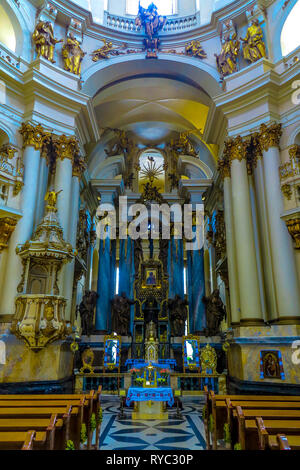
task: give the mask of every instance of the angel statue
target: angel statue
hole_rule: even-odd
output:
[[[222,77],[225,77],[237,71],[237,59],[240,47],[239,41],[237,40],[237,36],[235,32],[230,38],[229,34],[225,39],[225,41],[222,47],[221,53],[219,55],[215,54],[217,66],[219,72]]]
[[[93,50],[92,56],[93,54],[93,58],[92,60],[96,62],[102,59],[108,59],[113,52],[117,52],[117,48],[113,47],[113,44],[110,40],[109,43],[106,39],[102,38],[103,46],[94,51]]]
[[[32,36],[33,41],[35,45],[36,50],[38,57],[42,56],[53,63],[55,63],[54,57],[54,53],[55,45],[64,40],[57,40],[54,36],[53,25],[48,21],[40,21],[36,26]]]
[[[48,207],[53,208],[57,207],[56,206],[58,193],[59,195],[63,190],[56,192],[53,190],[49,191],[48,191],[45,196],[45,201],[47,201],[47,203]]]
[[[266,48],[263,39],[263,33],[262,29],[259,24],[259,19],[252,20],[252,25],[248,28],[247,33],[245,38],[240,38],[243,43],[243,54],[244,58],[252,63],[266,56]]]
[[[176,140],[172,139],[170,144],[170,148],[178,153],[182,155],[187,155],[195,157],[197,156],[197,152],[188,137],[188,135],[194,132],[195,131],[185,131],[187,132],[182,132],[179,134],[179,138]]]
[[[77,75],[81,75],[81,63],[86,53],[81,49],[79,41],[75,37],[72,31],[68,36],[66,41],[62,49],[62,55],[63,57],[65,70],[66,70]]]
[[[204,50],[199,40],[194,40],[185,45],[185,53],[194,57],[197,57],[202,59],[207,58],[207,55]]]
[[[151,40],[156,36],[159,31],[163,28],[166,22],[167,18],[163,16],[159,16],[157,6],[153,3],[150,4],[147,9],[142,7],[139,1],[139,7],[138,16],[135,21],[137,26],[144,26],[147,37]]]

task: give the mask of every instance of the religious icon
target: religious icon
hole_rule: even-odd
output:
[[[282,379],[284,375],[283,372],[283,368],[280,351],[270,351],[266,350],[261,352],[261,378],[273,378]]]
[[[146,272],[146,285],[149,286],[156,286],[157,282],[157,271],[153,269],[147,269]]]

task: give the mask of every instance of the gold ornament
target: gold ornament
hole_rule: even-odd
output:
[[[49,209],[52,210],[57,211],[56,206],[58,193],[59,194],[64,190],[61,190],[57,192],[53,191],[48,191],[45,196],[44,200],[47,201],[48,206],[47,207],[48,211]]]
[[[73,163],[73,171],[72,175],[79,178],[79,180],[86,169],[87,168],[87,164],[84,158],[76,154]]]
[[[64,135],[60,135],[62,136],[56,136],[56,137],[53,141],[54,146],[56,153],[56,157],[62,160],[66,158],[70,159],[74,162],[75,157],[77,156],[79,152],[79,148],[77,139],[74,137],[68,137]]]
[[[90,349],[86,349],[82,354],[82,361],[83,365],[81,369],[80,368],[80,373],[84,374],[86,370],[88,370],[90,374],[94,374],[94,369],[93,365],[94,359],[94,352]]]
[[[219,55],[215,54],[217,66],[219,72],[222,78],[223,78],[237,71],[237,59],[240,47],[239,41],[237,39],[237,35],[233,33],[232,37],[228,36],[225,38],[225,42],[222,46],[221,52]]]
[[[223,180],[226,178],[231,176],[230,166],[230,162],[227,160],[224,159],[224,158],[218,160],[218,170]]]
[[[35,28],[33,35],[32,33],[32,38],[35,45],[36,51],[39,58],[41,56],[53,63],[55,63],[54,57],[54,53],[55,45],[64,40],[58,40],[54,37],[53,26],[49,21],[39,21]]]
[[[289,232],[295,242],[295,245],[296,249],[300,249],[300,220],[299,218],[297,219],[290,219],[286,221],[286,224]]]
[[[243,140],[243,139],[240,135],[235,138],[229,140],[226,144],[226,151],[228,154],[229,161],[237,160],[240,161],[247,158],[247,156],[248,142]]]
[[[116,51],[118,48],[113,47],[113,43],[110,41],[108,42],[105,38],[101,39],[103,43],[103,46],[94,51],[93,50],[92,56],[93,54],[93,58],[92,60],[96,62],[102,59],[106,59],[110,58],[112,51]]]
[[[36,149],[34,150],[39,150],[41,149],[43,144],[46,137],[50,136],[50,133],[44,131],[43,127],[39,124],[35,126],[27,122],[28,123],[22,123],[22,125],[20,131],[19,131],[23,138],[23,149],[27,146],[32,146]]]
[[[207,55],[201,45],[200,41],[199,40],[195,40],[185,45],[185,53],[194,57],[197,57],[202,59],[207,58]]]
[[[272,124],[268,127],[265,123],[260,126],[259,140],[260,144],[262,150],[267,151],[272,147],[276,147],[279,148],[281,136],[282,136],[282,125],[280,124]]]
[[[251,26],[248,28],[247,33],[245,38],[240,38],[243,43],[243,55],[244,59],[249,61],[252,63],[266,56],[266,48],[263,39],[263,33],[262,29],[259,24],[259,21],[257,20],[253,20]]]
[[[17,220],[10,217],[3,217],[5,218],[0,218],[0,253],[6,248],[8,247],[8,242],[16,226],[17,222]]]
[[[0,156],[6,159],[10,159],[14,158],[14,156],[17,151],[17,149],[13,146],[9,144],[6,144],[0,147]]]
[[[216,349],[212,348],[208,343],[206,347],[201,349],[200,355],[200,359],[201,369],[202,373],[207,373],[214,374],[216,373],[217,361],[217,355],[215,350]]]
[[[73,33],[70,33],[66,40],[66,41],[62,48],[62,55],[64,62],[64,69],[76,75],[81,75],[81,63],[86,53],[81,49],[79,41],[74,37]]]
[[[292,194],[291,186],[288,184],[284,184],[281,188],[281,190],[284,196],[289,200],[291,200]]]

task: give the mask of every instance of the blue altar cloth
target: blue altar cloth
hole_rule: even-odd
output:
[[[150,401],[148,400],[157,401],[162,401],[167,402],[170,407],[174,404],[174,399],[172,390],[170,387],[148,388],[140,388],[130,387],[127,394],[126,401],[126,405],[129,406],[131,402],[136,401]]]
[[[149,362],[147,362],[143,359],[127,359],[125,365],[128,368],[132,367],[137,368],[147,367],[149,364]],[[174,359],[159,359],[157,363],[152,362],[153,366],[164,368],[168,367],[172,369],[176,367],[176,360]]]

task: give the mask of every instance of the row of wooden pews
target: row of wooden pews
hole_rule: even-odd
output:
[[[208,392],[205,387],[205,403],[203,414],[207,445],[208,449],[218,450],[218,440],[224,440],[228,449],[251,450],[300,450],[300,396],[271,396],[225,395],[215,395],[213,391]]]
[[[91,449],[98,447],[102,417],[102,410],[100,400],[102,388],[101,385],[97,391],[92,390],[89,394],[53,395],[0,395],[0,450],[20,449],[25,450],[79,450],[83,448]],[[96,445],[92,447],[92,439],[95,431],[96,437]]]

